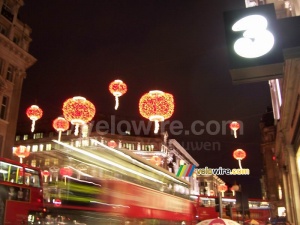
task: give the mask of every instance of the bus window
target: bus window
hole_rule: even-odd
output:
[[[33,187],[41,187],[39,172],[35,170],[27,168],[25,168],[25,184]]]
[[[23,177],[22,179],[23,174],[22,171],[22,167],[8,163],[4,162],[0,162],[0,180],[13,183],[23,183]]]

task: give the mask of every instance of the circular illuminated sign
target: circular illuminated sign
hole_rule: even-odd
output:
[[[240,56],[246,58],[256,58],[262,56],[266,54],[273,48],[274,44],[274,37],[272,33],[268,29],[268,22],[266,18],[260,15],[251,15],[243,18],[239,20],[233,24],[232,29],[235,32],[239,32],[244,31],[241,38],[237,39],[234,44],[234,51]]]

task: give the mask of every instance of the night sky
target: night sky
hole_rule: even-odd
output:
[[[261,118],[271,104],[268,82],[237,85],[233,85],[230,76],[225,41],[223,18],[223,11],[244,8],[244,0],[212,0],[208,1],[192,0],[187,1],[177,0],[85,0],[53,0],[33,1],[25,0],[25,5],[20,9],[19,18],[32,28],[32,41],[29,52],[38,60],[27,72],[27,77],[24,81],[19,116],[19,125],[29,121],[24,112],[29,105],[36,104],[43,109],[44,115],[36,124],[36,128],[45,121],[51,121],[62,114],[62,104],[68,98],[80,95],[94,103],[98,114],[119,116],[126,119],[140,121],[141,117],[138,110],[138,103],[141,96],[151,90],[161,90],[173,94],[175,101],[175,111],[170,121],[179,120],[184,126],[184,130],[189,130],[194,121],[200,120],[206,124],[212,121],[220,124],[224,121],[239,120],[243,122],[245,132],[235,139],[228,128],[226,134],[211,135],[206,132],[201,135],[173,135],[169,133],[169,137],[177,140],[199,164],[201,168],[207,166],[213,168],[238,168],[238,162],[231,156],[234,149],[241,148],[247,152],[247,158],[242,161],[243,168],[250,168],[251,176],[221,176],[221,178],[231,186],[235,181],[248,191],[249,197],[256,198],[261,197],[259,180],[262,168],[260,149],[261,136],[259,126]],[[128,92],[120,98],[119,110],[114,111],[114,97],[108,90],[108,84],[115,79],[122,79],[128,85]],[[204,144],[212,146],[204,148]]]

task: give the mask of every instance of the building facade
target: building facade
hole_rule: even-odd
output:
[[[28,52],[31,39],[30,35],[31,33],[31,28],[18,19],[18,10],[24,5],[23,0],[0,0],[0,7],[1,11],[0,18],[0,101],[1,105],[0,112],[0,156],[8,158],[12,158],[12,148],[14,145],[17,123],[19,107],[23,81],[26,76],[26,70],[36,62],[36,59]]]

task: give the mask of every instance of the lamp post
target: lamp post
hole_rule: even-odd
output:
[[[244,216],[245,212],[244,205],[244,197],[242,191],[241,185],[238,185],[236,184],[232,186],[232,190],[236,192],[236,205],[240,204],[240,208],[242,212],[242,224],[244,224],[244,220],[245,220]]]

